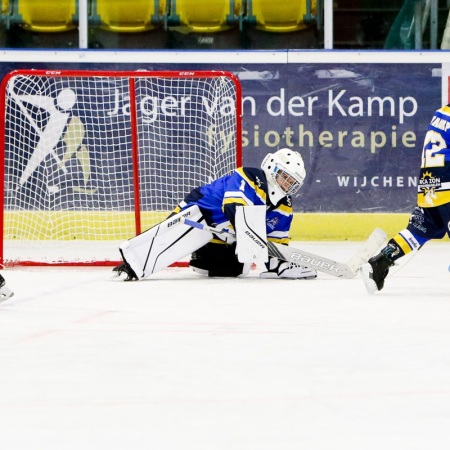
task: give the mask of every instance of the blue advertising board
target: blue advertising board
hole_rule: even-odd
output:
[[[315,64],[291,65],[267,73],[263,67],[251,68],[266,75],[258,80],[243,80],[244,104],[244,161],[256,165],[265,152],[286,146],[300,151],[306,163],[308,177],[296,203],[298,210],[312,212],[408,212],[414,203],[423,140],[429,120],[441,101],[440,78],[433,77],[435,66],[418,64]]]
[[[432,114],[441,104],[441,91],[440,64],[430,63],[343,63],[282,63],[276,64],[250,63],[196,63],[188,65],[191,70],[225,70],[235,73],[241,81],[243,93],[243,163],[248,166],[258,166],[265,154],[283,147],[290,147],[300,152],[305,160],[307,180],[294,202],[294,210],[298,212],[367,213],[386,212],[403,213],[411,211],[414,205],[423,137]],[[187,65],[174,63],[94,63],[11,63],[3,64],[0,75],[4,76],[12,70],[25,69],[148,70],[175,70],[186,69]]]

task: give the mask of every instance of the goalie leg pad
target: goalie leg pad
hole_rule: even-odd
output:
[[[294,263],[286,262],[274,257],[271,257],[269,262],[267,265],[268,271],[260,273],[260,278],[271,279],[283,278],[286,279],[313,279],[317,277],[317,271],[314,269],[306,267],[303,267]]]
[[[266,228],[266,206],[240,206],[236,208],[235,220],[236,242],[237,240],[236,252],[238,259],[241,263],[250,263],[254,261],[268,262],[268,254]]]
[[[203,246],[213,238],[212,233],[188,226],[181,222],[181,218],[186,217],[193,221],[200,222],[204,222],[203,216],[197,205],[193,205],[185,210],[172,216],[163,222],[120,245],[120,249],[125,263],[127,263],[138,279],[143,279],[158,271],[163,269],[182,258],[186,257],[194,251]]]

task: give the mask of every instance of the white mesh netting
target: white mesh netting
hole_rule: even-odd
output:
[[[176,204],[193,188],[232,171],[240,161],[239,114],[240,91],[234,77],[224,73],[192,73],[188,76],[165,72],[120,73],[64,72],[15,72],[2,87],[5,98],[4,143],[4,190],[3,263],[7,265],[25,263],[102,263],[119,260],[118,244],[164,219]],[[141,230],[135,228],[141,222]]]

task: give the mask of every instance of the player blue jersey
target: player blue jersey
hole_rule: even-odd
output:
[[[183,202],[178,205],[174,212],[178,212],[193,204],[197,204],[202,212],[207,223],[214,226],[225,227],[234,224],[235,211],[237,205],[251,206],[266,205],[266,224],[267,236],[270,241],[286,244],[289,242],[289,232],[293,216],[291,198],[287,195],[276,205],[272,205],[269,200],[267,180],[263,169],[242,167],[237,169],[231,174],[220,178],[207,185],[196,188],[187,195]]]
[[[450,202],[450,104],[436,111],[428,127],[428,131],[425,138],[422,156],[422,161],[418,186],[418,206],[426,208],[439,206]]]

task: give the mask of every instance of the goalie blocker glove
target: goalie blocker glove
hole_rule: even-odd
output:
[[[260,274],[260,278],[271,279],[281,278],[288,279],[313,279],[317,277],[317,273],[315,269],[300,266],[294,263],[280,260],[272,256],[266,266],[268,270]]]

